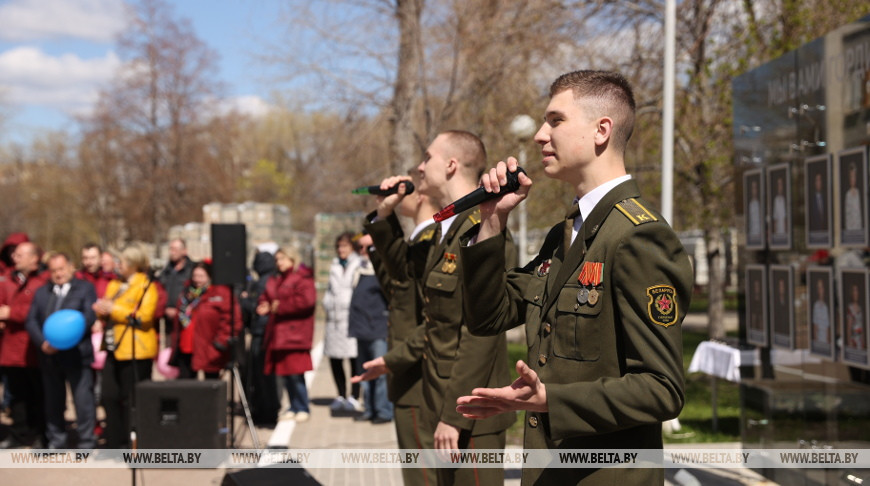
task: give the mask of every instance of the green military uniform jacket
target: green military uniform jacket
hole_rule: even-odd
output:
[[[423,375],[423,407],[432,417],[458,428],[470,431],[472,436],[496,433],[507,429],[516,419],[513,413],[478,421],[465,418],[455,410],[458,397],[470,394],[476,387],[501,387],[510,384],[506,340],[503,334],[483,337],[471,335],[462,320],[462,276],[465,261],[459,257],[460,236],[479,222],[479,212],[476,208],[457,215],[442,239],[439,223],[431,244],[425,253],[408,255],[409,247],[403,238],[403,232],[395,216],[366,225],[386,265],[406,266],[404,271],[413,273],[421,289],[423,301],[422,312],[424,324],[404,344],[389,351],[383,358],[392,373],[401,373],[422,359]],[[506,241],[501,250],[501,261],[516,262],[516,250],[512,242]],[[500,272],[506,270],[503,263]]]
[[[381,257],[381,253],[376,250],[370,256],[382,289],[387,297],[389,310],[387,343],[389,351],[400,345],[413,336],[418,326],[422,325],[422,295],[414,277],[414,270],[408,265],[389,265]],[[422,368],[419,361],[414,365],[402,370],[391,373],[388,378],[388,398],[395,404],[401,406],[420,406],[422,402]],[[435,222],[418,233],[409,243],[407,249],[409,261],[413,261],[412,255],[419,253],[423,255],[424,262],[436,230]]]
[[[669,225],[640,198],[636,183],[631,180],[619,184],[602,198],[583,223],[566,256],[563,246],[564,222],[552,228],[537,257],[525,267],[505,273],[501,271],[503,237],[497,236],[463,249],[461,259],[476,262],[464,272],[465,289],[475,289],[473,298],[468,294],[463,312],[470,331],[480,335],[495,335],[526,322],[529,366],[536,371],[546,389],[549,413],[526,413],[524,445],[525,449],[661,449],[661,422],[677,417],[684,403],[681,324],[689,305],[694,275],[684,248]],[[604,485],[663,484],[663,469],[601,468],[550,469],[524,469],[522,484],[600,484]],[[585,293],[594,288],[598,296],[593,300]]]

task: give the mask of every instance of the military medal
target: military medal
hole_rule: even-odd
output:
[[[588,300],[588,302],[590,306],[594,306],[598,302],[599,296],[598,290],[594,288],[589,291]]]
[[[581,288],[578,292],[577,296],[577,300],[579,304],[583,305],[587,303],[589,298],[589,290],[585,288]]]
[[[548,275],[551,264],[551,260],[547,260],[543,262],[542,262],[540,266],[538,267],[537,272],[537,276],[542,277]]]
[[[578,277],[578,282],[585,287],[580,292],[586,292],[582,301],[578,292],[578,301],[581,305],[587,303],[591,306],[597,305],[600,295],[596,287],[600,285],[603,279],[603,262],[584,262],[583,266]]]
[[[454,273],[457,267],[456,260],[458,255],[446,252],[445,252],[444,256],[445,260],[441,268],[442,272],[450,274]]]

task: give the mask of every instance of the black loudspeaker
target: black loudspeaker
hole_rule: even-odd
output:
[[[221,449],[226,448],[227,434],[227,384],[221,380],[203,380],[182,379],[162,382],[144,381],[136,385],[137,400],[136,407],[138,446],[143,449]]]
[[[282,467],[268,466],[259,468],[241,470],[226,474],[221,482],[221,486],[283,486],[287,485],[300,486],[319,486],[322,484],[316,480],[303,467]]]
[[[246,233],[244,224],[211,224],[212,259],[212,283],[219,285],[226,285],[245,284],[247,275],[246,268]]]

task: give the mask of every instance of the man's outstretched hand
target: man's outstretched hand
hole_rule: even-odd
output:
[[[389,372],[389,371],[382,356],[366,362],[362,366],[365,371],[360,375],[351,377],[351,383],[355,384],[364,381],[369,381],[377,378]]]
[[[466,418],[475,419],[484,419],[501,413],[523,410],[547,413],[548,409],[545,385],[539,379],[536,372],[521,360],[516,363],[516,369],[519,376],[511,385],[499,388],[477,388],[471,391],[473,395],[458,397],[456,410]]]

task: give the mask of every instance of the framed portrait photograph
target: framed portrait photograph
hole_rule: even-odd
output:
[[[807,271],[807,292],[810,354],[820,356],[831,360],[835,360],[835,331],[833,288],[833,270],[829,267],[809,267]]]
[[[764,183],[763,182],[764,173],[761,168],[746,170],[743,175],[744,212],[746,243],[745,245],[746,249],[755,250],[764,249],[766,245],[766,237]]]
[[[773,249],[792,249],[792,223],[790,166],[786,163],[769,166],[767,170],[766,180],[767,186],[767,218],[769,223],[768,230],[768,248]]]
[[[767,287],[766,283],[767,273],[766,266],[759,264],[748,264],[745,269],[746,303],[747,341],[751,344],[764,347],[769,345],[767,310]]]
[[[838,153],[839,182],[840,226],[840,241],[843,247],[864,247],[868,245],[867,230],[867,150],[864,146],[855,148],[843,150]]]
[[[843,268],[841,272],[840,298],[841,306],[841,315],[842,361],[848,364],[868,367],[868,338],[867,334],[868,326],[868,317],[867,313],[868,307],[868,275],[866,269],[849,269]]]
[[[769,313],[771,325],[772,343],[773,347],[789,349],[794,349],[794,300],[794,291],[793,268],[788,265],[770,265],[769,270]]]
[[[807,248],[813,249],[818,248],[829,248],[833,246],[832,178],[831,174],[832,170],[831,154],[807,158],[805,162],[806,182],[805,186],[806,242]]]

